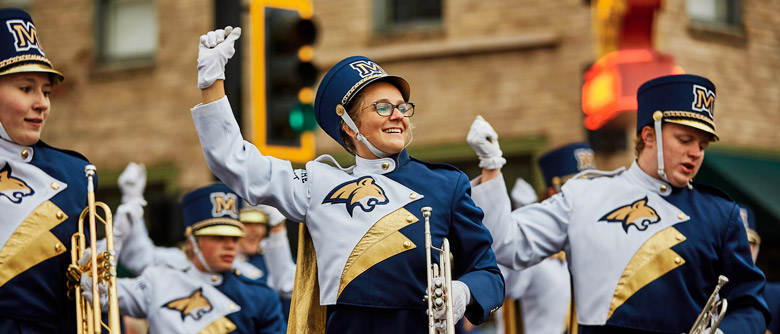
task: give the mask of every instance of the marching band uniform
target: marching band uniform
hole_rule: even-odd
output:
[[[565,256],[562,252],[549,257],[534,265],[519,272],[499,265],[507,283],[507,297],[520,301],[520,306],[522,317],[523,333],[529,334],[544,333],[563,333],[568,329],[566,325],[571,308],[569,304],[571,300],[570,275]],[[558,192],[562,184],[581,171],[595,168],[593,149],[586,143],[573,143],[550,151],[541,156],[537,161],[548,189]],[[510,196],[516,209],[536,201],[522,202],[520,197],[532,198],[530,195],[522,196],[519,192],[522,187],[516,185]],[[528,186],[530,192],[534,190]]]
[[[262,155],[254,145],[243,140],[226,96],[212,103],[200,104],[192,109],[192,115],[208,164],[213,172],[248,202],[268,204],[280,210],[287,219],[303,222],[309,230],[315,251],[320,305],[327,306],[327,333],[416,333],[427,331],[426,303],[422,299],[426,286],[425,235],[421,207],[433,207],[430,219],[433,246],[441,245],[443,237],[449,238],[454,260],[453,279],[464,283],[470,291],[471,304],[466,307],[465,315],[475,324],[483,323],[503,300],[504,284],[490,248],[491,236],[480,221],[483,212],[471,201],[469,181],[463,173],[448,165],[424,162],[410,157],[406,151],[385,158],[367,159],[355,155],[356,165],[344,168],[327,155],[307,163],[305,169],[293,169],[290,162]],[[351,57],[341,61],[328,72],[319,87],[315,101],[315,111],[319,125],[333,138],[343,145],[339,132],[341,118],[336,114],[361,89],[379,79],[393,83],[408,98],[408,84],[401,78],[387,75],[377,64],[365,57]],[[296,321],[291,314],[290,327]],[[296,275],[296,291],[300,279]]]
[[[157,265],[146,268],[139,277],[119,279],[117,284],[120,313],[148,319],[151,333],[283,333],[285,328],[277,295],[263,282],[249,278],[236,269],[223,272],[202,272],[189,261],[185,265],[176,267]],[[243,227],[238,220],[238,197],[224,185],[220,184],[197,189],[185,196],[182,201],[187,236],[194,241],[196,235],[209,235],[234,237],[243,235]],[[200,256],[199,251],[195,250],[195,256]]]
[[[80,213],[87,205],[87,180],[84,167],[89,164],[86,158],[76,152],[58,149],[39,141],[33,145],[26,146],[15,143],[0,123],[0,333],[54,333],[75,331],[74,303],[67,298],[66,272],[70,262],[71,236],[78,231],[78,221]],[[63,79],[63,75],[52,69],[51,63],[44,56],[32,20],[26,12],[16,9],[0,9],[0,20],[5,28],[0,32],[1,55],[3,66],[0,70],[0,75],[23,72],[47,72],[55,85]],[[17,48],[22,43],[28,48]]]
[[[242,249],[234,264],[238,268],[248,277],[266,282],[279,296],[282,306],[282,310],[286,321],[290,310],[290,306],[294,285],[294,279],[296,267],[292,257],[286,229],[277,232],[271,231],[270,227],[285,223],[285,218],[279,211],[272,207],[264,205],[253,206],[245,205],[239,215],[239,220],[247,227],[251,224],[260,224],[265,225],[267,234],[261,241],[257,251],[253,254],[248,254]]]
[[[738,208],[724,193],[709,187],[695,185],[679,188],[647,174],[634,162],[628,170],[621,168],[612,172],[586,171],[565,183],[559,193],[539,204],[532,204],[511,212],[502,178],[496,178],[474,187],[473,196],[486,213],[485,222],[495,239],[493,246],[499,262],[517,269],[527,267],[562,249],[566,251],[574,283],[575,300],[580,333],[680,333],[688,330],[703,307],[721,274],[730,279],[719,294],[729,302],[728,312],[717,330],[726,333],[763,333],[768,316],[766,306],[761,296],[764,288],[764,274],[753,265]],[[690,75],[660,77],[639,88],[638,128],[651,123],[654,110],[662,117],[656,119],[657,137],[661,137],[661,122],[683,123],[714,134],[712,111],[714,100],[714,85],[707,79]],[[697,98],[709,98],[702,109]]]

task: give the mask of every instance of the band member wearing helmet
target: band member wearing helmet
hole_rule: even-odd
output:
[[[157,264],[146,267],[140,276],[133,278],[121,278],[117,280],[118,307],[121,314],[137,318],[147,318],[151,333],[284,333],[285,327],[278,295],[264,283],[246,276],[232,267],[239,250],[238,240],[244,236],[244,227],[238,220],[241,199],[224,184],[215,184],[197,189],[185,195],[182,200],[182,214],[185,226],[187,262],[175,264]],[[91,299],[91,279],[82,279],[86,298]],[[107,300],[101,300],[101,304],[105,311]]]
[[[765,283],[764,275],[753,263],[737,205],[725,194],[716,189],[691,182],[701,165],[705,150],[710,142],[718,139],[715,129],[715,87],[708,79],[693,75],[671,75],[649,80],[638,89],[637,158],[627,170],[623,168],[610,172],[589,171],[586,178],[572,178],[562,186],[561,192],[538,204],[532,204],[511,212],[499,169],[483,170],[482,183],[473,189],[474,200],[485,210],[485,222],[495,239],[493,246],[499,263],[518,269],[527,267],[562,249],[566,250],[574,286],[579,333],[683,333],[690,329],[716,286],[720,274],[730,279],[720,292],[720,297],[728,300],[728,310],[717,331],[724,333],[764,333],[769,316],[762,294]],[[472,136],[480,140],[470,143],[482,156],[493,157],[501,155],[497,140],[492,142],[487,132]]]
[[[54,86],[63,80],[63,75],[54,69],[44,53],[40,38],[29,14],[20,9],[0,8],[0,115],[0,333],[18,333],[75,331],[75,303],[67,298],[66,272],[70,262],[71,236],[78,231],[77,226],[80,213],[87,205],[87,180],[84,167],[89,164],[86,158],[76,152],[54,148],[41,141],[41,135],[51,110],[50,94]]]
[[[356,165],[343,168],[327,155],[307,163],[305,169],[292,169],[291,162],[264,155],[242,138],[223,89],[224,65],[233,53],[233,44],[240,34],[238,28],[212,31],[201,37],[198,61],[199,84],[204,100],[191,111],[207,161],[213,173],[251,204],[263,203],[276,207],[290,220],[303,222],[308,229],[316,256],[316,285],[311,274],[297,276],[291,311],[304,313],[290,316],[290,331],[319,330],[324,326],[327,333],[422,333],[428,331],[427,303],[422,298],[427,285],[423,207],[432,207],[430,219],[432,244],[438,247],[446,236],[451,244],[453,264],[451,297],[455,319],[464,315],[475,324],[483,323],[503,300],[504,284],[490,247],[492,238],[481,222],[483,213],[470,198],[470,186],[465,174],[448,165],[423,162],[410,157],[405,149],[411,138],[410,118],[416,111],[409,99],[409,85],[403,78],[390,75],[369,58],[358,56],[343,59],[329,70],[320,84],[314,101],[317,123],[327,134],[355,156]],[[297,294],[312,293],[318,304],[326,307],[326,313],[311,313],[300,308],[306,301]],[[298,272],[306,272],[305,263],[298,256]],[[439,261],[437,251],[432,260]]]

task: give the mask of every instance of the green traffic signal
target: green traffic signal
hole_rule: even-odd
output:
[[[303,104],[299,103],[292,108],[289,113],[289,123],[291,127],[295,132],[300,133],[307,131],[312,131],[316,129],[317,125],[314,112],[314,106],[311,104]]]

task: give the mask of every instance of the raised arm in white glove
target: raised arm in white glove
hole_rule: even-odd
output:
[[[502,153],[498,141],[498,135],[489,123],[479,114],[472,124],[469,132],[467,136],[467,141],[472,148],[477,154],[480,160],[479,167],[486,169],[500,169],[507,161],[502,157]]]
[[[241,36],[241,28],[237,27],[233,28],[229,26],[224,29],[219,29],[206,33],[200,37],[198,59],[197,63],[198,73],[198,88],[205,89],[211,86],[218,79],[225,79],[225,66],[229,59],[234,55],[235,51],[234,43]]]
[[[538,197],[533,187],[522,178],[517,178],[517,179],[510,193],[510,197],[516,209],[526,205],[537,202],[538,201]]]
[[[138,201],[143,206],[147,205],[143,195],[146,183],[146,170],[144,164],[137,164],[133,162],[130,162],[118,178],[118,183],[122,196],[121,203],[127,203],[131,201]]]

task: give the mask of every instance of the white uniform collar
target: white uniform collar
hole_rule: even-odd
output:
[[[657,179],[649,175],[643,170],[640,168],[635,160],[627,171],[627,175],[634,179],[639,186],[643,188],[658,194],[662,196],[666,196],[670,195],[672,191],[672,187],[669,183],[662,180]]]
[[[366,159],[359,156],[355,156],[356,161],[356,165],[353,171],[354,175],[379,174],[383,174],[391,172],[396,169],[396,161],[392,157],[371,159]]]
[[[222,284],[224,280],[222,273],[207,272],[203,272],[197,269],[193,264],[186,271],[187,274],[192,277],[201,282],[206,283],[213,286],[218,286]]]
[[[15,161],[20,161],[29,162],[32,160],[34,151],[32,147],[20,145],[12,141],[6,140],[4,136],[0,141],[0,156]],[[5,133],[0,125],[0,135],[5,134]]]

